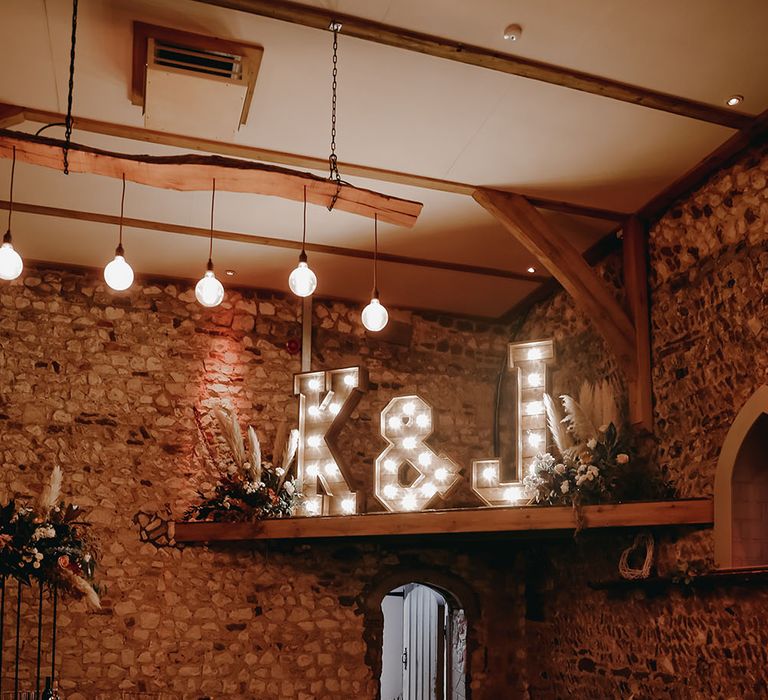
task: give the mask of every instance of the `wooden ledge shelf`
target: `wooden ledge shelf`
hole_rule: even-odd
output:
[[[253,523],[175,522],[175,541],[185,543],[257,540],[307,539],[498,533],[541,533],[573,530],[576,526],[575,511],[569,507],[525,506],[521,507],[460,509],[404,513],[376,513],[363,515],[274,519]],[[587,506],[582,509],[583,526],[588,529],[660,526],[710,526],[713,521],[713,503],[711,499],[670,500]]]

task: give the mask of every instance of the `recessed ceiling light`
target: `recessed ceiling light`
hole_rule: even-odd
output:
[[[744,101],[744,96],[736,94],[731,96],[725,101],[728,106],[735,106]]]
[[[532,274],[536,272],[535,268],[533,267],[528,267],[527,270],[528,273]]]
[[[511,41],[516,41],[520,39],[523,30],[520,24],[509,24],[505,29],[503,35],[504,39]]]
[[[224,271],[227,276],[234,276],[235,274],[235,270],[230,269],[228,269]]]

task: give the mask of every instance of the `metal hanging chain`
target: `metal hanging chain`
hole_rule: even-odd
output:
[[[338,65],[338,33],[342,27],[341,22],[332,21],[329,28],[333,33],[332,84],[331,137],[330,147],[331,151],[329,157],[329,180],[335,181],[336,185],[336,191],[327,210],[332,211],[338,199],[341,190],[342,182],[338,167],[338,160],[336,152],[337,118],[337,87]]]
[[[64,174],[69,174],[69,149],[71,141],[72,127],[72,113],[74,82],[76,43],[78,0],[73,0],[71,42],[68,93],[67,112],[65,122],[65,144],[63,148],[63,168]]]
[[[216,181],[214,177],[212,187],[211,213],[210,222],[210,231],[209,252],[208,269],[212,269],[212,250],[214,235],[214,211],[216,188]]]
[[[8,224],[7,231],[2,242],[11,242],[11,222],[13,210],[13,200],[14,182],[16,159],[16,146],[13,146],[12,165],[10,181],[9,206],[8,211]]]
[[[120,213],[119,232],[119,242],[116,254],[123,255],[122,237],[123,233],[124,206],[126,186],[125,174],[123,172],[122,179],[122,184],[121,207]]]

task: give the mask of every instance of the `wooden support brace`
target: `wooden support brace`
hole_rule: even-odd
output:
[[[537,210],[523,196],[493,190],[477,189],[473,195],[476,201],[492,214],[513,236],[544,264],[549,271],[572,297],[577,306],[586,313],[614,352],[630,384],[638,375],[637,353],[635,345],[635,329],[627,314],[606,285],[598,276],[572,244],[552,228]]]
[[[650,321],[648,278],[647,237],[645,226],[638,217],[630,217],[623,228],[623,258],[624,280],[628,304],[634,325],[637,374],[635,378],[629,381],[629,412],[630,422],[636,427],[651,433],[653,428]]]

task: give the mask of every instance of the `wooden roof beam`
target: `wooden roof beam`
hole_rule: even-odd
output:
[[[381,252],[377,255],[379,262],[442,270],[460,273],[514,280],[530,283],[542,283],[550,278],[539,275],[534,275],[507,270],[447,261],[418,258]],[[120,216],[14,201],[14,212],[35,215],[118,226],[120,222]],[[255,245],[300,251],[302,246],[301,241],[241,232],[217,230],[213,231],[216,239]],[[208,239],[211,229],[129,217],[124,217],[123,225],[128,228],[139,229],[198,237]],[[307,242],[305,246],[307,252],[359,259],[373,260],[373,251]],[[9,206],[8,200],[0,200],[0,211],[7,210]]]
[[[73,122],[75,131],[93,133],[118,138],[188,149],[220,155],[323,171],[327,170],[328,159],[203,138],[152,130],[141,127],[101,121],[75,115]],[[447,180],[340,161],[339,166],[344,175],[400,184],[425,189],[471,196],[479,185]],[[625,220],[629,213],[603,209],[549,198],[527,197],[537,208],[591,218],[620,222]],[[61,123],[66,118],[64,114],[15,105],[0,104],[0,115],[4,108],[15,112],[22,110],[23,118],[19,120],[45,124]]]
[[[753,120],[750,115],[724,108],[582,72],[414,31],[316,7],[312,7],[285,0],[195,0],[203,3],[327,31],[332,21],[342,22],[342,35],[514,75],[678,115],[735,129],[745,128]]]

